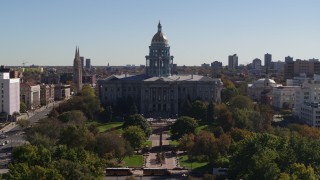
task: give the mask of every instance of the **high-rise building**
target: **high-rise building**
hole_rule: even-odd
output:
[[[255,70],[260,70],[261,68],[261,60],[257,58],[255,58],[252,62],[252,68]]]
[[[81,66],[83,67],[85,65],[84,62],[84,57],[80,57],[81,61]]]
[[[0,70],[0,89],[1,87],[0,94],[0,112],[1,114],[5,114],[5,116],[10,115],[11,115],[15,112],[20,112],[20,79],[18,78],[10,78],[10,69],[8,69],[1,65]]]
[[[212,76],[213,78],[220,77],[222,69],[222,62],[216,61],[215,61],[211,63]]]
[[[264,65],[269,67],[270,68],[272,60],[272,55],[268,53],[264,55]]]
[[[149,47],[149,55],[145,56],[146,60],[146,71],[147,75],[151,76],[156,76],[160,77],[162,76],[166,76],[166,77],[171,75],[171,69],[173,65],[173,56],[170,56],[170,47],[168,43],[167,37],[165,35],[162,31],[162,27],[159,21],[158,28],[158,32],[153,36],[151,44]]]
[[[91,67],[91,59],[86,59],[85,69],[86,67],[86,69],[90,69]]]
[[[235,55],[229,55],[228,60],[228,66],[230,69],[234,69],[238,68],[238,58],[237,54],[233,54]]]
[[[73,82],[74,82],[77,89],[76,90],[77,92],[81,92],[82,86],[82,71],[83,67],[81,63],[81,60],[79,52],[79,48],[77,47],[76,49],[75,56],[73,64]]]
[[[286,57],[285,58],[285,63],[293,62],[293,57],[288,56]]]
[[[315,74],[320,74],[320,62],[318,61],[297,60],[296,60],[296,61],[289,62],[287,60],[284,65],[284,75],[286,79],[291,79],[296,76],[298,76],[302,73],[304,73],[308,76],[306,77],[311,77]]]
[[[273,66],[273,69],[275,72],[282,73],[284,72],[284,66],[285,62],[281,61],[274,61],[276,62],[272,62]]]

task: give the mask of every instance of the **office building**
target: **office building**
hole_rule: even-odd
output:
[[[261,60],[257,58],[255,58],[252,62],[252,68],[255,70],[261,70]]]
[[[238,67],[238,58],[237,54],[233,54],[235,55],[230,55],[228,58],[228,68],[233,69],[237,69]]]
[[[1,120],[7,120],[9,116],[13,115],[14,112],[20,112],[20,79],[18,78],[10,78],[10,69],[4,68],[6,67],[2,66],[0,68],[0,89],[1,87],[0,94],[0,101],[1,105],[0,108]]]
[[[264,55],[264,65],[267,66],[268,65],[270,69],[272,60],[272,55],[268,53]]]
[[[284,75],[285,79],[291,79],[296,76],[298,76],[302,73],[305,73],[307,77],[311,77],[315,74],[320,74],[320,63],[319,61],[315,61],[299,60],[298,58],[298,60],[290,62],[285,62],[284,67]]]

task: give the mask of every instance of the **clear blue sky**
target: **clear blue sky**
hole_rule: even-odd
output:
[[[296,59],[320,58],[320,0],[314,0],[209,0],[204,1],[189,0],[116,0],[112,1],[102,0],[56,0],[52,1],[30,0],[26,1],[6,0],[0,2],[0,64],[7,65],[21,65],[22,61],[28,61],[28,65],[32,64],[41,65],[72,65],[76,46],[80,46],[80,55],[91,59],[93,65],[106,65],[109,61],[110,65],[145,64],[145,57],[148,53],[148,47],[154,34],[157,30],[157,24],[160,19],[164,32],[168,38],[171,49],[171,54],[175,56],[174,62],[180,65],[199,65],[203,63],[209,63],[216,60],[221,61],[226,65],[228,55],[238,53],[240,65],[251,62],[255,58],[263,59],[264,53],[271,53],[274,60],[284,60],[285,56],[291,55]]]

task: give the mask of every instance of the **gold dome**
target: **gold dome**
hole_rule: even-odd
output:
[[[159,21],[158,28],[158,32],[153,36],[151,44],[156,43],[161,43],[168,44],[168,40],[164,33],[162,31],[162,27]]]

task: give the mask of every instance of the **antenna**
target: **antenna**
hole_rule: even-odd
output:
[[[24,68],[25,66],[28,62],[24,61],[23,61],[22,64]]]

